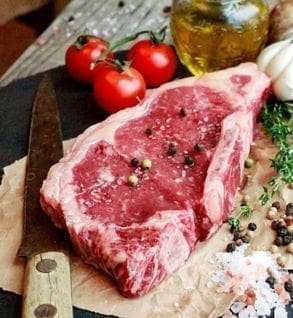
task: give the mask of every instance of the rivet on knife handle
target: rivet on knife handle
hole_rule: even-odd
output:
[[[22,318],[69,318],[73,317],[72,311],[71,294],[71,289],[70,280],[68,280],[70,273],[69,257],[66,252],[47,252],[31,257],[33,258],[28,259],[26,269],[23,296],[23,307]],[[41,266],[41,271],[37,269]],[[49,260],[46,265],[46,260]],[[56,266],[50,266],[56,264]]]

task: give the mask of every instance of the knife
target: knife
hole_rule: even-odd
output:
[[[50,167],[63,156],[62,137],[58,107],[53,86],[49,77],[45,75],[38,88],[34,102],[32,112],[24,192],[24,221],[22,242],[18,252],[18,256],[27,258],[24,282],[22,314],[22,318],[69,318],[73,317],[71,294],[70,265],[68,246],[64,232],[54,226],[47,215],[43,212],[39,202],[40,196],[40,189]]]

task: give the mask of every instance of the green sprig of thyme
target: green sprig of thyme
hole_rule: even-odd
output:
[[[230,224],[232,229],[236,231],[238,231],[240,226],[240,218],[242,217],[249,218],[253,214],[253,210],[252,207],[247,204],[241,204],[240,208],[240,212],[235,216],[228,218],[228,224]]]
[[[265,128],[267,133],[278,148],[278,151],[274,159],[272,159],[272,166],[279,175],[270,179],[267,185],[263,187],[264,190],[259,199],[262,205],[264,205],[277,193],[278,193],[284,184],[289,184],[293,183],[293,149],[292,145],[293,139],[293,102],[283,102],[272,98],[264,105],[261,120]]]

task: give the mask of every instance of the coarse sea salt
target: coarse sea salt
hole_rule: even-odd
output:
[[[212,281],[218,284],[217,292],[222,293],[234,293],[238,300],[232,305],[230,309],[233,314],[238,314],[238,318],[246,318],[262,316],[269,316],[275,307],[275,317],[283,318],[287,317],[284,300],[280,297],[274,289],[270,288],[269,284],[265,282],[268,276],[267,269],[270,268],[277,272],[279,268],[276,262],[276,256],[269,252],[265,251],[254,251],[249,255],[244,255],[249,244],[244,244],[237,248],[235,252],[231,253],[226,252],[216,253],[216,260],[220,270],[215,271],[211,277]]]

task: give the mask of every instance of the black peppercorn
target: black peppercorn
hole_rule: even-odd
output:
[[[191,156],[185,156],[184,159],[184,164],[190,166],[194,163],[194,162]]]
[[[278,201],[276,201],[272,203],[272,207],[277,208],[275,209],[279,210],[281,206],[280,207],[280,202]]]
[[[201,146],[201,145],[197,143],[196,145],[195,143],[194,150],[197,152],[202,152],[203,150],[203,146]]]
[[[257,225],[254,223],[249,223],[248,225],[248,229],[252,231],[255,231],[257,229]]]
[[[134,167],[138,167],[140,163],[140,161],[136,158],[132,158],[130,162],[131,166]]]
[[[269,276],[266,280],[265,282],[269,284],[269,285],[273,290],[274,286],[274,283],[275,285],[276,281],[274,277]]]
[[[70,16],[67,21],[69,22],[73,22],[75,20],[74,16]]]
[[[293,216],[293,203],[288,203],[286,207],[286,216]]]
[[[170,143],[169,146],[167,154],[170,156],[174,156],[177,152],[177,149],[175,144],[174,143]]]
[[[278,229],[279,225],[279,221],[278,220],[274,220],[271,224],[271,228],[276,231]]]
[[[242,237],[242,233],[238,231],[237,231],[233,233],[235,234],[234,235],[233,240],[235,241],[241,238]]]
[[[230,253],[234,252],[236,249],[236,245],[233,243],[229,243],[226,248],[226,251]]]
[[[121,8],[125,6],[125,5],[124,1],[119,1],[118,3],[118,7]]]
[[[287,281],[284,283],[284,287],[287,292],[292,293],[293,291],[293,285],[292,281]]]
[[[288,235],[288,228],[285,226],[279,226],[277,230],[277,232],[278,236],[282,236],[283,237],[287,235]]]
[[[180,110],[180,114],[183,118],[184,117],[187,115],[187,110],[185,108],[181,108]]]
[[[148,127],[145,131],[146,135],[148,135],[149,136],[153,134],[153,132],[152,128]]]
[[[165,6],[163,9],[163,13],[165,13],[166,14],[171,12],[171,6]]]
[[[278,235],[274,241],[274,244],[277,246],[282,246],[283,244],[283,237],[279,236]]]
[[[284,235],[283,241],[283,245],[287,246],[288,245],[291,243],[292,239],[291,235],[286,235],[285,237]]]

